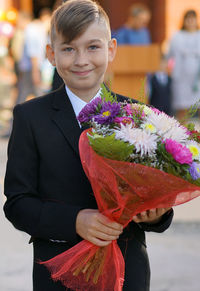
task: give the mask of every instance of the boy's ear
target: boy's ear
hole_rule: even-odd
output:
[[[54,51],[51,45],[47,44],[46,47],[46,55],[50,63],[54,66],[56,66],[55,57]]]
[[[108,62],[112,62],[116,54],[117,48],[117,40],[114,38],[113,38],[109,41],[108,48]]]

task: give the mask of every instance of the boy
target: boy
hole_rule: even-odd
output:
[[[151,74],[150,81],[150,104],[152,105],[161,111],[163,111],[167,114],[170,115],[172,114],[171,109],[171,78],[168,73],[168,66],[167,61],[163,55],[161,58],[160,67],[160,69],[152,75]]]
[[[110,29],[108,17],[100,6],[91,0],[69,0],[54,12],[51,25],[51,45],[47,45],[47,54],[50,61],[57,69],[65,84],[59,89],[44,96],[17,106],[14,110],[14,121],[12,134],[9,145],[9,152],[5,184],[5,193],[7,200],[4,208],[7,217],[15,227],[30,234],[33,242],[34,252],[33,291],[62,291],[67,290],[58,282],[54,283],[45,267],[35,263],[38,259],[45,261],[68,249],[83,239],[87,240],[99,246],[108,245],[111,241],[119,238],[118,243],[125,258],[126,264],[126,276],[123,290],[129,291],[149,291],[149,267],[145,244],[144,230],[162,232],[170,225],[172,218],[172,211],[167,209],[156,209],[139,214],[122,233],[122,225],[111,221],[98,212],[96,202],[92,193],[91,187],[83,171],[79,157],[78,148],[78,142],[81,131],[76,117],[85,104],[100,93],[100,87],[108,64],[114,57],[116,50],[116,40],[110,38]],[[120,101],[126,98],[118,95]]]

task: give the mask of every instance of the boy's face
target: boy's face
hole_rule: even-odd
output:
[[[60,35],[56,36],[53,47],[47,46],[47,54],[48,58],[53,65],[56,66],[58,72],[63,79],[65,83],[77,96],[88,101],[95,95],[103,81],[105,71],[106,71],[108,63],[112,61],[115,55],[116,47],[116,39],[109,40],[108,32],[104,23],[94,22],[87,28],[85,32],[73,40],[69,43],[66,43],[65,39]],[[87,99],[83,96],[88,96],[88,100]]]

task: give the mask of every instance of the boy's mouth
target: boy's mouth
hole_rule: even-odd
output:
[[[92,70],[86,70],[84,71],[72,71],[73,73],[79,76],[85,76],[89,74]]]

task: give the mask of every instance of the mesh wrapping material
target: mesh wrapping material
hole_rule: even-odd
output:
[[[79,145],[80,156],[83,168],[87,176],[91,183],[96,200],[100,211],[112,220],[116,221],[126,226],[131,221],[133,216],[143,211],[154,208],[166,208],[184,203],[200,195],[200,187],[192,184],[182,179],[159,170],[138,164],[112,160],[97,155],[89,145],[87,135],[88,130],[83,132],[80,138]],[[115,240],[109,246],[101,248],[84,240],[65,252],[45,262],[41,262],[50,270],[53,281],[61,280],[64,286],[76,291],[121,291],[123,286],[124,276],[124,259]],[[89,274],[89,280],[86,279]]]

